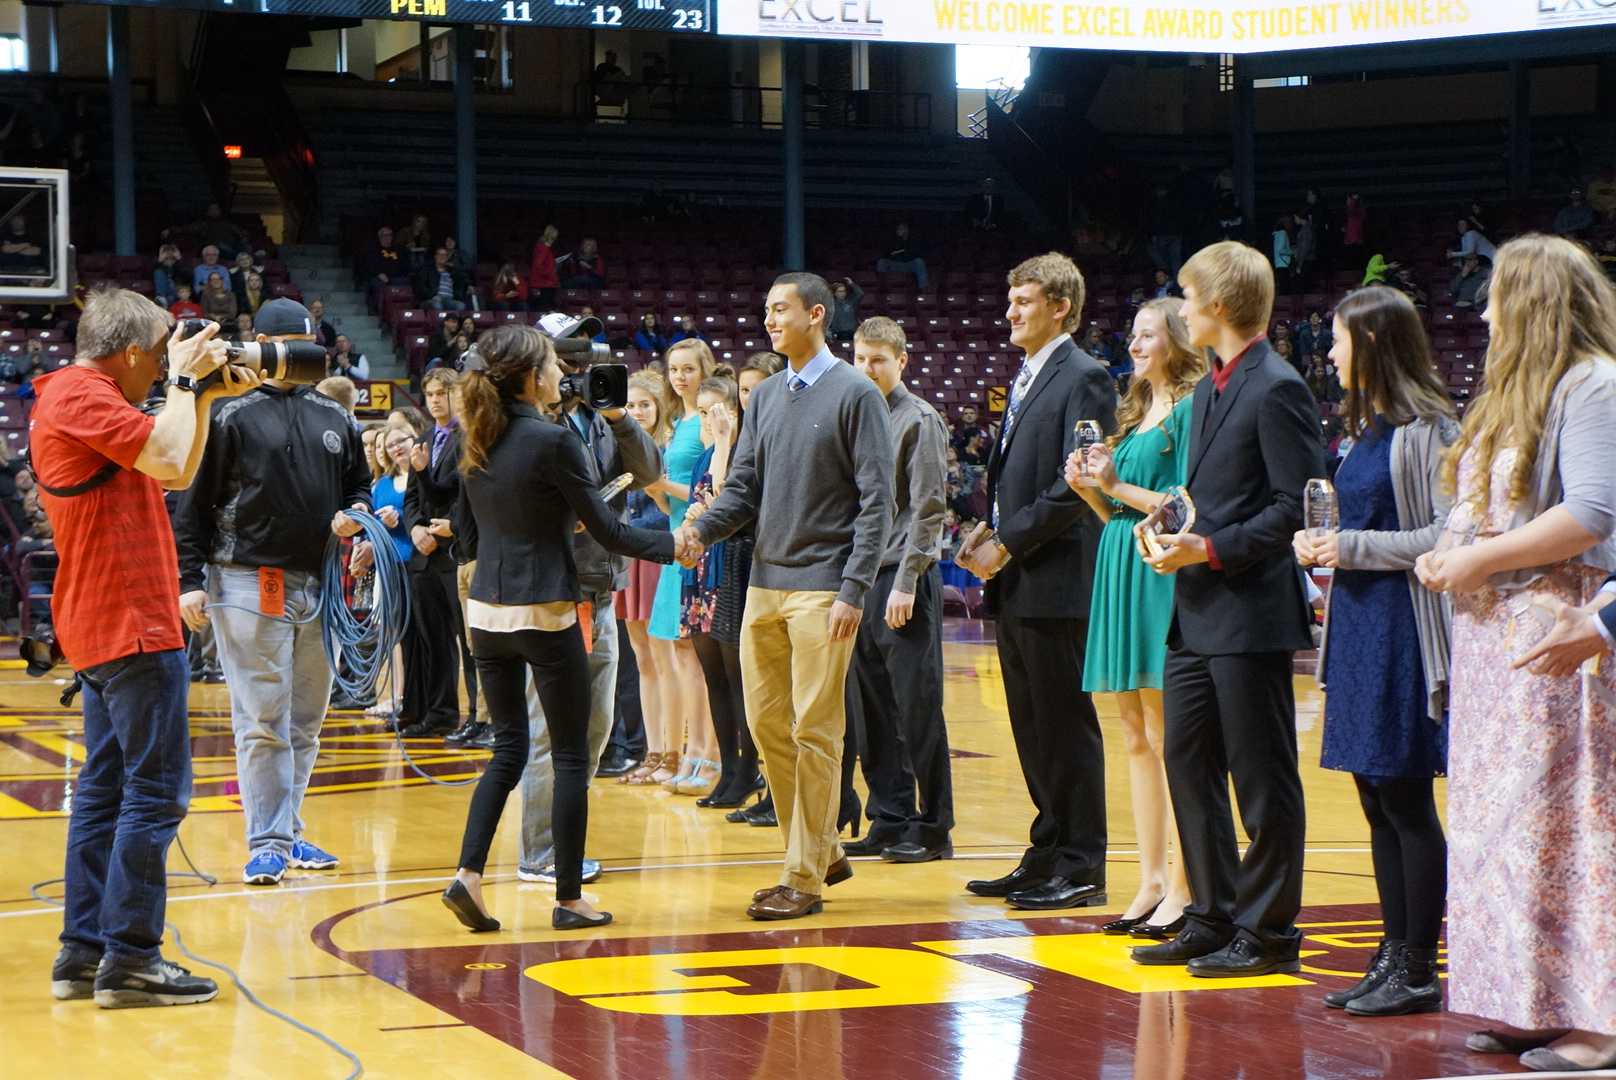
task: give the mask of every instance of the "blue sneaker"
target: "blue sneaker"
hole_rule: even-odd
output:
[[[276,851],[267,849],[254,855],[245,866],[244,873],[244,883],[251,885],[276,885],[281,881],[287,866],[285,858]]]
[[[339,865],[339,858],[305,840],[299,839],[293,842],[288,863],[293,868],[322,870],[333,868]]]
[[[556,881],[556,867],[553,863],[539,869],[535,869],[519,866],[517,872],[518,879],[525,882],[544,883],[554,885]],[[582,860],[581,883],[586,884],[593,883],[601,877],[602,871],[601,865],[598,861],[586,858]]]

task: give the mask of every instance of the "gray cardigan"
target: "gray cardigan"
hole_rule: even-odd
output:
[[[1445,711],[1449,669],[1451,606],[1447,596],[1425,590],[1412,570],[1418,557],[1434,548],[1453,504],[1452,497],[1443,493],[1439,477],[1444,450],[1455,442],[1460,432],[1457,423],[1445,417],[1433,420],[1417,419],[1396,429],[1392,439],[1391,468],[1400,531],[1344,530],[1339,535],[1339,568],[1352,570],[1405,571],[1413,605],[1427,690],[1428,717],[1440,723]],[[1315,675],[1323,687],[1329,623],[1328,612]]]

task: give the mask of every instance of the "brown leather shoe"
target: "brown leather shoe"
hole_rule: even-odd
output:
[[[822,901],[818,895],[803,893],[788,887],[780,887],[771,895],[755,902],[748,908],[748,915],[756,921],[773,921],[794,919],[822,912]]]
[[[853,871],[847,858],[844,856],[833,863],[827,869],[824,881],[825,886],[833,886],[849,879],[853,876]]]
[[[762,900],[772,895],[780,890],[784,886],[776,885],[755,891],[752,898],[754,903]]]

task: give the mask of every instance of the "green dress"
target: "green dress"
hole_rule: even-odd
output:
[[[1099,541],[1084,669],[1085,692],[1119,692],[1161,688],[1174,590],[1174,577],[1155,573],[1138,555],[1132,530],[1145,515],[1109,498],[1112,512]],[[1157,492],[1185,483],[1190,439],[1192,397],[1181,398],[1161,424],[1145,432],[1126,436],[1113,450],[1119,481]]]

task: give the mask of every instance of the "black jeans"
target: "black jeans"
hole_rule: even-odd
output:
[[[714,790],[715,796],[731,796],[738,785],[749,793],[757,779],[759,756],[747,723],[741,675],[739,646],[726,644],[706,634],[692,637],[694,649],[703,672],[720,755],[721,776]]]
[[[426,567],[408,570],[408,579],[411,592],[411,616],[413,633],[405,641],[405,688],[401,712],[412,720],[451,725],[459,723],[459,680],[463,669],[467,686],[469,715],[474,721],[477,715],[478,681],[462,618],[453,561],[432,559]]]
[[[1355,775],[1359,797],[1371,829],[1372,857],[1387,939],[1406,941],[1412,948],[1437,949],[1446,897],[1446,844],[1435,803],[1431,778],[1373,779]]]
[[[618,619],[618,659],[616,703],[613,731],[609,741],[609,752],[634,761],[643,761],[647,751],[647,745],[640,691],[640,676],[635,652],[631,646],[626,623]]]
[[[558,632],[527,630],[505,633],[471,630],[471,642],[483,690],[487,716],[496,731],[493,755],[473,794],[458,867],[482,874],[508,795],[521,779],[528,759],[530,742],[525,668],[531,668],[548,727],[553,752],[555,783],[552,800],[557,872],[556,893],[558,901],[578,900],[581,894],[581,869],[587,825],[587,792],[593,764],[588,761],[589,675],[581,631],[577,625]]]
[[[144,961],[159,955],[166,907],[166,853],[190,802],[192,778],[187,699],[189,688],[187,660],[182,650],[134,654],[82,671],[85,757],[78,779],[67,838],[63,940],[127,960]]]

